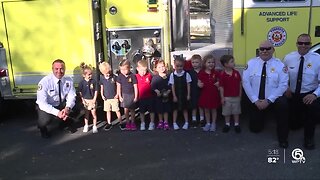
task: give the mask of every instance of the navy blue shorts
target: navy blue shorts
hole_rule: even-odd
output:
[[[148,111],[149,112],[154,112],[154,108],[155,104],[154,99],[152,96],[151,98],[141,99],[138,101],[139,112],[144,113]]]

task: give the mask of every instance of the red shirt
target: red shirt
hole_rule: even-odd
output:
[[[152,93],[151,86],[152,75],[151,74],[147,72],[144,76],[139,76],[141,75],[137,74],[136,75],[138,90],[138,99],[143,99],[147,98],[152,97]]]
[[[240,96],[241,81],[241,77],[239,72],[238,71],[233,69],[232,74],[232,75],[227,74],[225,71],[222,72],[220,78],[219,84],[224,90],[224,97],[236,97]]]

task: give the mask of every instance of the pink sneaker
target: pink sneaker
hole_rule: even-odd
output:
[[[157,124],[157,129],[163,129],[164,125],[163,121],[159,121],[158,126]]]
[[[131,123],[129,122],[127,122],[125,126],[125,130],[131,130]]]
[[[135,123],[133,123],[135,122],[131,123],[131,129],[129,130],[133,131],[137,130]]]
[[[164,122],[163,129],[165,130],[169,130],[170,128],[169,129],[169,124],[166,122]]]

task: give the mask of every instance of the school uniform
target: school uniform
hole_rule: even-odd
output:
[[[198,79],[203,83],[203,87],[201,89],[199,100],[199,107],[206,109],[215,109],[219,107],[221,103],[220,102],[220,98],[218,89],[216,85],[214,84],[218,82],[219,73],[215,72],[217,71],[212,70],[210,74],[206,72],[204,71],[206,70],[201,70],[198,75]]]
[[[123,100],[124,101],[120,103],[120,106],[124,108],[135,109],[136,107],[135,103],[134,102],[134,84],[137,84],[137,82],[136,78],[134,74],[130,72],[127,76],[126,74],[126,76],[120,73],[117,79],[117,81],[121,86],[121,93]]]
[[[99,84],[103,86],[103,96],[107,99],[105,100],[104,101],[104,111],[112,111],[116,112],[120,110],[119,107],[119,103],[118,99],[114,99],[114,98],[116,95],[116,76],[112,74],[110,76],[106,77],[103,75],[100,76],[100,79]]]
[[[175,86],[175,93],[177,97],[177,102],[173,102],[173,105],[175,109],[180,110],[185,110],[189,108],[190,108],[190,103],[187,99],[187,85],[189,82],[190,84],[192,80],[190,74],[183,70],[182,72],[178,73],[175,71],[170,75],[169,84]]]
[[[170,77],[166,76],[162,77],[158,75],[154,75],[152,79],[151,85],[153,91],[158,90],[161,92],[161,96],[160,97],[156,96],[155,99],[155,111],[158,113],[168,113],[172,111],[172,96],[171,92],[168,96],[163,96],[163,92],[168,92],[166,91],[171,90],[171,86],[168,84],[169,78]]]
[[[81,94],[81,95],[85,102],[84,106],[87,110],[91,110],[96,109],[96,102],[93,101],[94,96],[96,91],[98,91],[98,87],[96,81],[93,79],[89,79],[91,80],[87,81],[84,79],[80,81],[78,85],[78,89]]]
[[[145,75],[141,76],[141,75],[137,73],[136,75],[138,90],[138,102],[139,112],[144,113],[147,111],[152,112],[154,112],[154,95],[151,88],[152,75],[148,72]]]
[[[317,53],[311,52],[307,53],[306,55],[302,56],[296,51],[292,52],[285,56],[284,61],[285,65],[287,66],[290,79],[289,80],[289,88],[293,95],[291,99],[289,100],[290,104],[290,128],[294,129],[298,128],[304,125],[304,135],[305,141],[313,141],[316,121],[318,117],[316,112],[319,111],[319,101],[317,98],[312,104],[308,105],[304,104],[302,100],[306,95],[311,94],[315,95],[316,97],[320,97],[320,89],[319,85],[320,79],[320,57]],[[301,58],[305,59],[303,62],[302,72],[301,87],[300,92],[297,88],[297,84],[298,74]]]
[[[189,70],[188,72],[190,75],[192,80],[190,85],[191,93],[191,97],[190,101],[191,109],[199,108],[198,107],[199,100],[201,88],[198,87],[198,72],[197,72],[193,69]]]
[[[248,61],[247,66],[243,72],[243,87],[249,99],[252,103],[251,106],[249,127],[250,131],[257,133],[263,130],[265,118],[267,113],[271,111],[276,116],[277,122],[277,129],[278,139],[280,143],[286,143],[288,136],[288,108],[287,99],[283,95],[287,88],[289,79],[287,71],[284,65],[280,60],[272,57],[268,61],[263,61],[259,56]],[[265,91],[263,95],[266,96],[261,99],[267,99],[270,105],[264,110],[259,110],[254,103],[259,100],[259,94],[263,65],[266,69],[265,82]]]

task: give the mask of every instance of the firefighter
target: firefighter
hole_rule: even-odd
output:
[[[304,125],[304,147],[307,149],[314,149],[314,138],[315,126],[317,117],[316,114],[319,107],[319,103],[318,98],[320,95],[320,88],[319,84],[320,78],[320,55],[313,52],[309,52],[311,45],[311,37],[307,34],[302,34],[298,36],[296,43],[297,51],[292,52],[285,56],[284,62],[288,69],[289,75],[289,87],[286,93],[287,97],[289,97],[290,107],[290,129],[298,129]]]
[[[288,148],[288,142],[287,140],[288,136],[288,106],[286,97],[283,95],[288,87],[288,79],[289,79],[287,71],[284,65],[280,60],[273,57],[273,54],[275,50],[272,44],[268,41],[263,41],[259,47],[259,56],[249,60],[246,68],[243,73],[243,87],[249,99],[252,103],[250,114],[249,127],[250,131],[256,133],[263,131],[266,113],[271,111],[276,115],[277,123],[277,132],[279,144],[280,148]]]
[[[70,114],[72,108],[75,106],[76,94],[73,84],[73,80],[69,77],[65,77],[65,64],[63,60],[59,59],[52,62],[52,69],[53,73],[42,78],[38,84],[37,98],[36,102],[38,106],[38,127],[41,133],[41,137],[46,138],[50,138],[50,134],[48,131],[47,126],[53,119],[57,119],[61,120],[62,127],[69,126],[71,121],[72,120],[68,118]],[[75,132],[75,130],[70,126],[69,129],[71,132]]]

